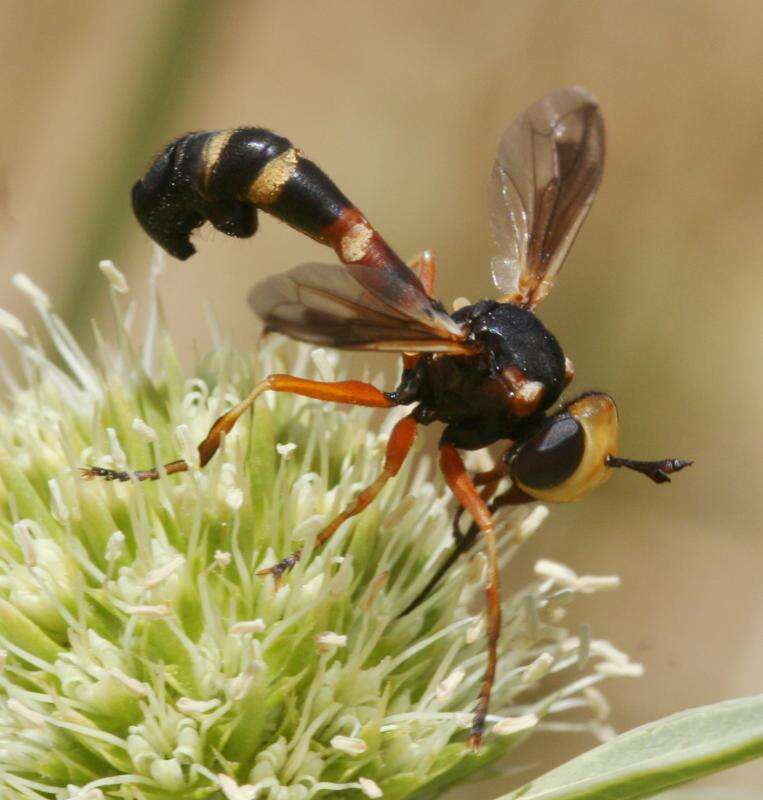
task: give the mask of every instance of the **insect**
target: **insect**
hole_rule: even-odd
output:
[[[491,221],[497,248],[491,271],[500,296],[468,305],[449,315],[433,295],[435,260],[427,251],[407,266],[334,183],[286,139],[259,127],[186,134],[170,143],[133,188],[133,209],[146,233],[175,258],[188,259],[195,251],[189,235],[206,221],[227,235],[245,238],[256,233],[259,209],[334,249],[343,266],[307,263],[256,285],[249,302],[269,331],[277,331],[299,340],[344,349],[388,351],[402,354],[403,373],[396,390],[388,393],[361,381],[320,382],[283,374],[270,375],[216,421],[198,448],[201,467],[215,455],[223,436],[265,391],[288,392],[328,401],[373,407],[414,406],[392,429],[380,475],[317,536],[316,549],[326,543],[343,522],[364,510],[403,464],[420,425],[443,422],[438,459],[447,484],[474,522],[466,534],[457,533],[457,547],[430,584],[482,533],[487,555],[487,663],[470,735],[471,747],[480,748],[495,673],[501,620],[498,563],[493,515],[499,506],[541,501],[568,502],[577,500],[610,477],[615,468],[628,468],[661,483],[692,462],[683,460],[636,461],[617,455],[618,415],[614,401],[605,393],[587,392],[552,410],[575,371],[559,344],[533,311],[549,292],[593,200],[603,172],[605,145],[603,121],[596,101],[581,87],[556,90],[534,104],[508,128],[501,139],[489,186]],[[494,469],[470,477],[459,451],[481,449],[499,441],[506,449]],[[124,472],[91,466],[84,476],[124,481],[160,478],[159,469]],[[279,580],[301,558],[299,549],[264,571]],[[169,475],[189,469],[181,459],[163,467]],[[510,489],[494,497],[502,478],[510,478]]]

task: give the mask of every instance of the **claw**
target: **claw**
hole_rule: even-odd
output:
[[[483,744],[483,740],[487,711],[487,702],[481,698],[475,711],[471,727],[468,743],[469,747],[475,754],[480,752]]]
[[[273,575],[277,589],[280,585],[282,576],[293,568],[299,562],[302,552],[298,550],[270,567],[264,568],[257,571],[256,575],[260,576]]]
[[[80,473],[84,480],[92,480],[95,478],[101,478],[108,481],[116,481],[125,482],[130,480],[130,473],[111,469],[94,466],[84,468],[80,468]]]
[[[472,727],[470,734],[468,745],[469,747],[475,754],[480,752],[483,744],[483,726],[479,726],[475,723]]]

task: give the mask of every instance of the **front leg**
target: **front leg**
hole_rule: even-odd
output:
[[[283,374],[273,374],[257,384],[247,397],[216,420],[198,448],[200,466],[204,467],[218,451],[224,435],[230,432],[240,417],[251,407],[258,397],[266,391],[284,392],[326,401],[369,407],[389,408],[395,404],[387,395],[370,384],[359,381],[321,382]],[[163,472],[155,468],[130,472],[90,466],[81,470],[84,479],[102,478],[109,481],[157,480]],[[189,465],[183,459],[164,464],[163,471],[168,474],[188,471]]]

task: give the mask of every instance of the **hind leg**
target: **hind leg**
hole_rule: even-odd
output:
[[[459,502],[471,515],[485,538],[488,563],[488,578],[486,587],[487,627],[487,662],[479,698],[473,720],[469,742],[473,750],[478,751],[481,747],[492,687],[495,679],[497,663],[497,647],[501,625],[500,582],[497,547],[493,516],[487,504],[468,475],[461,456],[453,445],[447,442],[441,445],[440,454],[440,465],[447,483]]]

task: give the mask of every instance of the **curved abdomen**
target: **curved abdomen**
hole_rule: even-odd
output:
[[[208,220],[219,230],[228,235],[244,238],[252,236],[257,231],[257,210],[265,211],[305,234],[332,247],[344,263],[369,265],[402,270],[410,281],[408,270],[360,212],[320,168],[304,156],[287,139],[259,126],[218,131],[189,133],[171,142],[155,159],[145,176],[134,185],[132,195],[134,212],[146,233],[176,258],[187,259],[196,251],[189,238],[193,230]]]

